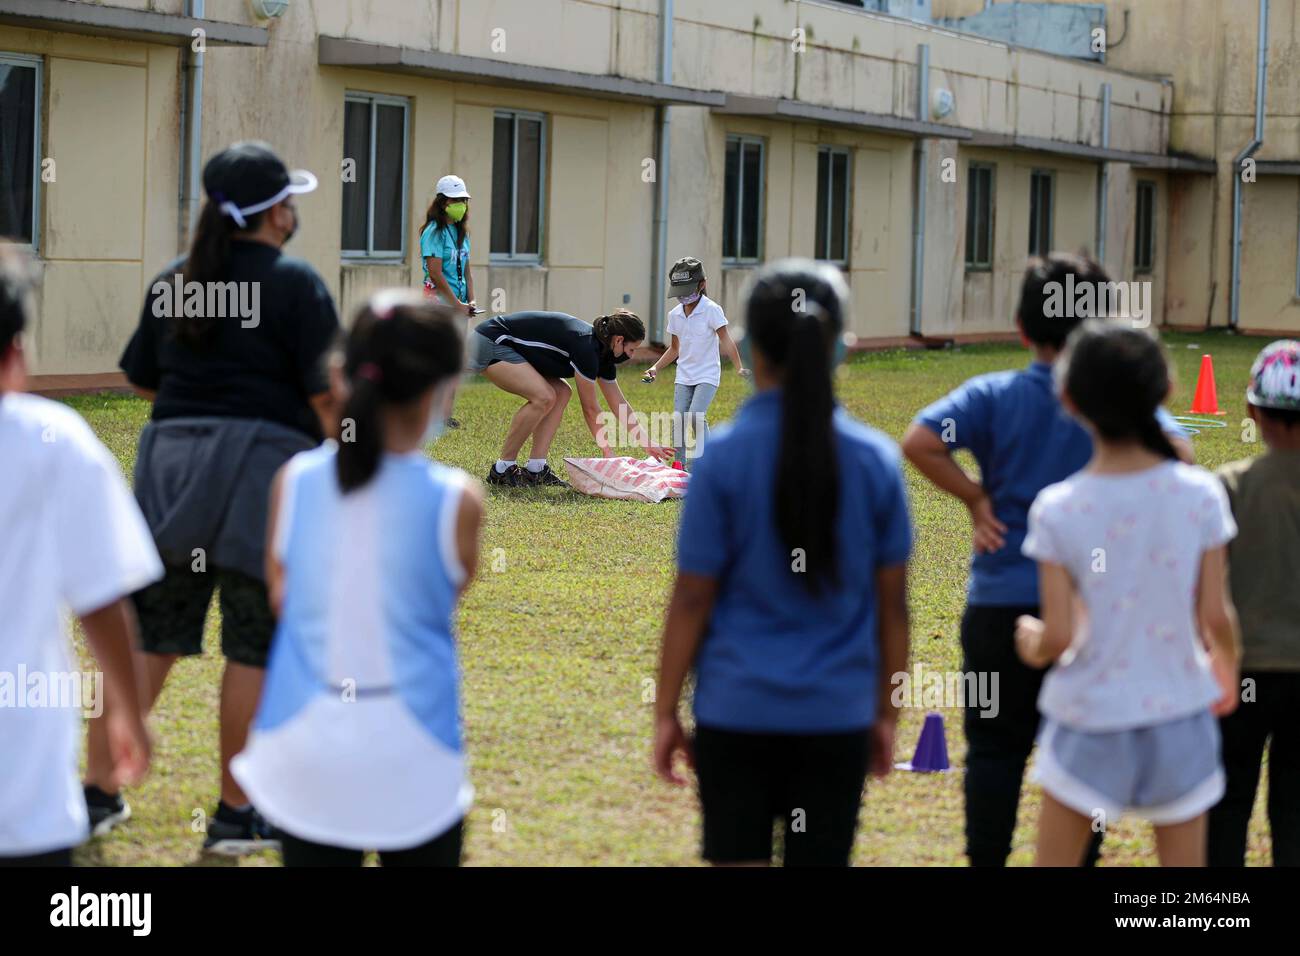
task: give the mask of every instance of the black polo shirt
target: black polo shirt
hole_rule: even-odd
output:
[[[152,419],[213,416],[264,419],[287,425],[320,440],[323,436],[318,418],[308,399],[329,389],[325,357],[340,330],[335,306],[322,279],[308,263],[282,254],[279,249],[260,242],[233,241],[226,280],[238,284],[239,292],[222,293],[226,316],[219,319],[202,349],[177,341],[168,311],[176,307],[175,277],[184,268],[184,256],[173,261],[150,283],[137,329],[119,361],[130,383],[156,392]]]
[[[566,313],[532,311],[493,317],[479,324],[475,331],[497,343],[510,346],[543,376],[549,378],[568,378],[577,375],[588,380],[600,379],[609,382],[616,381],[616,364],[610,351],[603,346],[595,336],[591,324]]]

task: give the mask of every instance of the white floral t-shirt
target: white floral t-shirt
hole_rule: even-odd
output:
[[[1237,531],[1224,488],[1214,475],[1198,467],[1168,461],[1145,471],[1122,475],[1098,475],[1081,472],[1040,492],[1031,509],[1023,554],[1036,560],[1065,566],[1086,609],[1070,647],[1046,675],[1038,703],[1041,713],[1073,729],[1107,731],[1144,727],[1188,716],[1208,707],[1220,695],[1196,621],[1197,586],[1203,553],[1231,541]]]

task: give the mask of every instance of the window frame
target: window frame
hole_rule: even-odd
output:
[[[39,256],[41,238],[42,160],[44,93],[44,72],[45,60],[42,56],[0,50],[0,64],[34,69],[35,74],[33,119],[34,123],[33,137],[32,204],[31,243],[19,242],[14,245]]]
[[[489,262],[493,265],[540,265],[544,263],[547,195],[549,136],[548,115],[542,112],[501,108],[493,111],[493,119],[508,118],[512,121],[511,159],[510,234],[511,252],[499,252],[492,250],[489,229]],[[538,235],[537,252],[517,252],[518,228],[519,123],[520,119],[539,122],[539,130],[537,187],[538,205]],[[496,183],[492,182],[492,189],[496,190]]]
[[[409,98],[392,94],[362,92],[349,90],[344,95],[346,132],[346,103],[366,103],[369,107],[369,179],[367,199],[366,249],[348,249],[343,246],[343,238],[340,234],[341,257],[352,261],[400,263],[406,261],[409,240],[410,162],[410,133],[411,103]],[[377,163],[377,109],[379,105],[400,106],[403,110],[403,120],[401,222],[401,250],[374,250],[375,190]]]
[[[852,222],[853,150],[847,147],[831,145],[819,145],[817,149],[818,167],[818,174],[820,174],[820,163],[822,155],[827,155],[827,188],[826,207],[824,211],[826,231],[825,236],[814,237],[814,259],[845,268],[849,264],[851,228]],[[835,156],[843,156],[845,160],[845,172],[843,206],[843,233],[842,237],[843,257],[836,259],[828,256],[832,246],[834,201],[833,190],[833,162]],[[817,242],[824,242],[827,257],[818,256]]]
[[[1134,251],[1134,274],[1152,274],[1155,270],[1157,250],[1156,233],[1156,214],[1158,195],[1158,185],[1154,180],[1140,179],[1136,181]],[[1149,217],[1146,223],[1146,249],[1142,249],[1142,199],[1144,194],[1150,195],[1150,204]],[[1145,263],[1142,258],[1144,251],[1148,257]]]
[[[725,177],[726,149],[733,141],[740,146],[739,157],[735,227],[736,255],[731,257],[725,256],[725,250],[721,261],[724,265],[739,266],[754,265],[763,261],[765,249],[766,201],[766,138],[751,134],[727,133],[724,143],[724,182]],[[744,149],[745,145],[756,145],[759,150],[758,194],[757,199],[758,206],[756,256],[746,257],[740,254],[744,247],[742,228],[745,207],[744,194]],[[723,215],[725,225],[725,184],[723,194]]]
[[[968,164],[967,173],[969,180],[967,188],[967,232],[970,232],[970,219],[972,215],[970,191],[974,184],[977,173],[988,173],[988,183],[987,196],[988,204],[986,221],[982,224],[987,240],[988,259],[984,261],[973,259],[971,245],[968,241],[964,256],[965,273],[992,273],[995,259],[996,231],[997,163],[982,161],[972,161]],[[981,225],[977,217],[976,226]]]
[[[1030,233],[1028,255],[1033,256],[1045,256],[1050,254],[1054,247],[1055,205],[1055,170],[1035,168],[1031,171],[1030,182],[1030,192],[1029,221]],[[1036,236],[1038,217],[1033,215],[1035,202],[1037,198],[1039,180],[1047,180],[1050,193],[1050,200],[1047,207],[1047,241],[1045,247],[1041,244],[1041,236],[1036,250],[1034,240]]]

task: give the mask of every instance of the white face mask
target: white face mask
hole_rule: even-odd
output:
[[[679,296],[678,301],[683,305],[693,305],[700,300],[702,293],[698,291],[688,296]]]

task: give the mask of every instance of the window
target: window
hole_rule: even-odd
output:
[[[965,263],[966,271],[991,271],[993,254],[995,175],[995,167],[989,164],[971,163],[968,169],[968,182],[966,216]]]
[[[542,115],[517,112],[497,112],[494,122],[491,227],[491,256],[499,260],[539,261],[542,253],[543,195],[545,152],[545,123]]]
[[[1046,256],[1053,250],[1053,209],[1054,175],[1049,171],[1036,171],[1031,174],[1031,187],[1029,221],[1029,256]]]
[[[816,237],[815,244],[815,258],[840,264],[846,264],[848,255],[849,207],[849,153],[846,149],[822,147],[818,152]]]
[[[342,251],[346,257],[400,258],[405,254],[408,136],[408,102],[404,99],[390,96],[348,93],[345,98],[344,127],[344,158],[355,162],[355,177],[344,179],[342,199]]]
[[[760,260],[762,253],[761,239],[764,171],[764,142],[759,138],[744,136],[729,136],[726,141],[723,236],[723,259],[732,262]]]
[[[1141,273],[1150,273],[1155,267],[1155,219],[1156,185],[1153,181],[1138,181],[1137,186],[1137,194],[1135,236],[1135,271]]]
[[[36,57],[0,54],[0,235],[36,248],[38,240],[38,208],[40,177],[40,130],[41,60]]]

